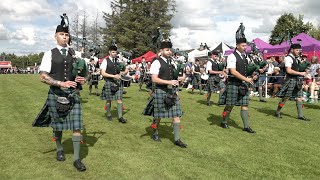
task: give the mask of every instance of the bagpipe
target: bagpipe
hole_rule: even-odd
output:
[[[185,66],[182,62],[178,61],[177,61],[176,65],[178,66],[175,68],[174,67],[173,78],[175,79],[179,79],[177,78],[183,76],[183,74]]]
[[[66,46],[70,47],[68,49],[68,53],[72,56],[73,60],[73,68],[72,73],[74,77],[78,76],[85,77],[88,75],[88,68],[87,64],[85,60],[81,58],[76,56],[75,51],[68,45]]]

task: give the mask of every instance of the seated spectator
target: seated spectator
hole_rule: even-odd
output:
[[[309,102],[311,103],[318,102],[318,95],[320,83],[320,69],[319,67],[316,71],[317,75],[316,75],[312,78],[312,82],[310,86],[310,93]]]
[[[268,84],[267,83],[267,87],[272,93],[272,97],[274,98],[277,92],[281,89],[283,82],[284,78],[280,73],[280,68],[278,67],[274,67],[273,72],[274,70],[274,72],[270,78]]]

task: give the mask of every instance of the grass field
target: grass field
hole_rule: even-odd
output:
[[[278,99],[268,99],[267,103],[258,102],[258,98],[252,98],[250,103],[251,126],[258,134],[250,134],[242,131],[242,124],[239,107],[234,108],[229,124],[231,129],[223,129],[219,127],[223,107],[215,104],[210,107],[206,106],[205,97],[196,93],[191,94],[184,90],[180,94],[184,114],[182,121],[183,128],[181,134],[183,141],[188,144],[188,148],[183,149],[173,145],[172,127],[170,123],[162,123],[160,127],[161,143],[154,142],[150,139],[151,131],[150,126],[151,118],[142,116],[141,113],[147,102],[148,95],[146,91],[139,92],[136,83],[126,89],[128,92],[123,99],[126,110],[124,115],[128,120],[128,124],[122,124],[115,120],[110,122],[105,120],[103,107],[105,103],[96,96],[88,96],[88,88],[86,84],[82,93],[83,118],[85,127],[84,138],[86,144],[82,144],[81,155],[87,168],[87,172],[77,172],[73,165],[73,151],[71,137],[71,132],[64,132],[63,137],[63,143],[66,156],[66,161],[62,163],[55,160],[56,149],[55,143],[51,141],[52,135],[52,128],[32,128],[31,124],[45,102],[47,95],[48,86],[41,83],[37,75],[0,75],[0,137],[1,143],[0,150],[0,179],[320,179],[320,169],[319,104],[305,104],[304,115],[312,120],[308,123],[296,119],[297,114],[295,102],[288,102],[283,109],[283,117],[280,121],[272,116],[277,105]],[[116,106],[113,102],[112,107],[113,116],[116,117]],[[213,95],[212,101],[217,102],[217,95]],[[172,121],[165,118],[165,122]],[[100,90],[102,85],[100,80]]]

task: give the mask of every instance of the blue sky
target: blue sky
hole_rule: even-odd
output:
[[[304,14],[304,20],[318,25],[320,1],[314,0],[308,0],[304,1],[296,0],[289,0],[285,1],[273,0],[264,1],[248,0],[244,1],[240,0],[176,0],[177,8],[177,12],[171,22],[174,27],[171,32],[171,38],[175,47],[182,49],[188,49],[197,48],[201,42],[205,42],[210,46],[214,46],[221,42],[225,42],[234,46],[234,34],[241,21],[246,27],[245,35],[251,40],[258,37],[266,41],[268,40],[270,33],[277,19],[284,13],[289,12],[295,15]],[[110,12],[110,0],[79,0],[75,1],[71,0],[2,0],[0,3],[0,10],[1,14],[0,21],[0,52],[14,53],[19,55],[47,51],[55,46],[54,34],[56,25],[60,23],[60,15],[65,12],[71,17],[76,12],[82,13],[85,10],[89,15],[88,20],[93,21],[95,15],[99,12],[99,25],[103,27],[102,11],[106,12]]]

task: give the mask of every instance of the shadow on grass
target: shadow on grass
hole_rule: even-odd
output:
[[[168,139],[172,142],[174,143],[173,131],[172,122],[164,121],[162,119],[162,123],[161,121],[160,124],[158,128],[159,137],[162,139]],[[151,139],[151,135],[154,133],[154,129],[151,128],[151,126],[148,126],[145,129],[146,133],[141,135],[140,137],[144,137],[146,136],[150,137],[150,141],[154,141]],[[151,125],[152,121],[151,119],[150,124]]]
[[[276,111],[275,109],[265,108],[267,107],[262,108],[250,107],[250,108],[254,109],[259,112],[266,114],[268,116],[273,116],[275,119],[274,115]],[[293,116],[290,114],[285,113],[281,112],[281,116],[285,116],[293,118],[296,118],[296,116]]]
[[[197,103],[202,104],[207,106],[207,100],[197,100]],[[216,102],[210,101],[212,106],[213,105],[219,106],[220,105]]]
[[[320,104],[316,104],[304,103],[304,105],[306,108],[315,109],[319,109],[320,108]]]
[[[104,135],[107,132],[100,132],[102,131],[96,132],[86,132],[86,131],[85,127],[82,133],[83,139],[83,144],[80,145],[80,159],[84,159],[89,153],[89,147],[93,147],[100,137]],[[62,142],[63,150],[65,154],[72,154],[74,153],[73,146],[72,138],[69,138]],[[55,150],[57,149],[52,149],[52,150],[44,152],[42,153],[44,154],[57,151]]]
[[[215,125],[220,127],[221,126],[221,122],[222,118],[221,116],[218,116],[214,114],[210,114],[208,118],[207,119],[208,122],[211,122],[210,125]],[[239,129],[241,129],[243,128],[239,126],[234,120],[229,118],[228,123],[229,126]],[[240,121],[242,121],[241,119],[240,117]]]

